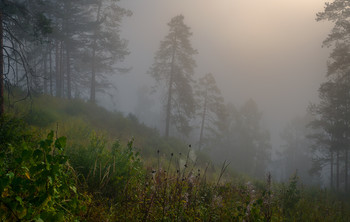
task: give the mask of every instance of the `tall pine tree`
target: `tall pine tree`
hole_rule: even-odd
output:
[[[173,123],[178,130],[185,135],[188,135],[191,129],[189,122],[193,116],[195,111],[195,103],[192,86],[193,80],[194,69],[196,65],[195,61],[193,57],[197,52],[192,46],[189,39],[192,34],[189,27],[184,24],[184,15],[178,15],[171,19],[172,20],[168,23],[169,29],[169,33],[161,43],[159,49],[156,53],[153,64],[149,71],[150,75],[156,80],[157,84],[162,86],[166,89],[164,106],[165,110],[165,136],[169,137],[170,124]]]

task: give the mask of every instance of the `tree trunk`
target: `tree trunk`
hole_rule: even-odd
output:
[[[201,147],[202,145],[203,135],[205,123],[206,114],[207,110],[207,90],[205,93],[205,98],[203,111],[201,125],[200,133],[199,142],[199,149],[200,151],[202,147]]]
[[[67,57],[66,59],[67,65],[66,63],[67,67],[67,98],[70,99],[71,99],[71,80],[70,59],[70,53],[69,46],[67,46],[66,53],[67,54],[66,57]]]
[[[348,189],[348,149],[346,149],[345,152],[345,190],[347,193]]]
[[[50,89],[50,95],[53,96],[53,86],[52,71],[52,51],[51,44],[50,42],[49,57],[49,81],[50,87],[49,85]]]
[[[165,137],[169,137],[169,133],[171,117],[172,99],[172,93],[173,79],[175,74],[174,71],[175,58],[176,50],[176,34],[175,36],[171,62],[170,73],[168,93],[167,103],[166,112],[166,122],[165,133]]]
[[[334,168],[333,170],[334,166],[334,161],[333,154],[333,150],[331,150],[330,153],[331,157],[330,162],[330,184],[332,191],[334,188]]]
[[[93,49],[93,57],[92,61],[93,59],[91,66],[92,64],[91,81],[90,98],[90,102],[93,103],[95,103],[96,99],[96,78],[95,61],[95,46]]]
[[[18,87],[19,87],[19,75],[18,64],[17,60],[18,61],[17,57],[17,53],[14,53],[15,61],[14,60],[15,68],[15,86]],[[16,51],[17,46],[16,48],[16,43],[14,43],[14,47]]]
[[[337,148],[336,155],[336,190],[339,191],[339,178],[340,180],[339,175],[339,169],[340,171],[339,164],[339,151]]]
[[[4,66],[3,68],[4,64],[3,47],[3,16],[1,10],[0,12],[0,116],[1,118],[4,114]]]
[[[60,62],[59,57],[60,59],[59,47],[59,43],[60,42],[56,41],[55,46],[55,60],[56,76],[56,97],[61,97],[61,84],[60,67]]]
[[[91,81],[90,98],[90,102],[95,103],[96,101],[96,61],[97,40],[97,30],[95,30],[92,48],[92,59],[91,63],[92,67],[91,74]],[[97,25],[100,21],[100,15],[102,4],[101,0],[98,3],[98,9],[97,14],[96,23]]]
[[[166,111],[166,122],[165,133],[165,137],[168,137],[169,135],[170,122],[171,116],[171,108],[172,102],[171,104],[172,96],[172,91],[173,79],[173,75],[171,74],[170,76],[168,92],[167,104]]]
[[[60,47],[60,80],[61,84],[60,82],[61,90],[60,88],[61,93],[61,97],[64,98],[64,87],[65,89],[64,82],[64,68],[63,70],[64,64],[64,47],[63,42],[61,42]]]
[[[44,67],[43,74],[44,80],[44,84],[43,88],[44,94],[47,94],[48,90],[47,90],[48,88],[47,86],[48,84],[47,66],[47,57],[48,51],[47,49],[44,55]]]

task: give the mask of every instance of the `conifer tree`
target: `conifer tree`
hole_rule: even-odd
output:
[[[198,114],[200,117],[200,133],[198,145],[199,149],[201,149],[203,144],[203,140],[205,136],[205,131],[207,130],[211,131],[215,130],[214,127],[216,121],[217,121],[220,110],[224,104],[224,100],[221,94],[221,92],[216,83],[214,76],[210,72],[203,77],[199,79],[198,84],[196,84],[196,89],[195,93],[197,101],[198,109],[199,110]]]
[[[169,137],[170,124],[173,123],[177,129],[179,131],[185,135],[188,135],[191,129],[189,122],[193,116],[195,111],[195,102],[192,88],[194,69],[196,65],[195,61],[193,57],[197,52],[192,46],[189,38],[190,38],[192,34],[189,27],[184,22],[184,15],[178,15],[171,19],[171,20],[168,24],[169,28],[169,32],[161,43],[159,48],[154,58],[154,62],[149,71],[150,75],[156,80],[157,84],[165,88],[166,91],[164,104],[165,112],[165,136]]]
[[[89,51],[86,60],[90,69],[91,74],[90,83],[90,101],[95,103],[96,99],[96,93],[98,90],[102,92],[107,88],[112,87],[106,76],[116,73],[125,73],[130,69],[121,68],[117,68],[115,64],[123,60],[129,53],[127,49],[127,41],[120,37],[120,24],[124,16],[131,16],[131,11],[125,9],[119,6],[116,0],[94,0],[94,2],[91,13],[91,17],[95,19],[92,25],[91,33],[88,35],[89,47]]]

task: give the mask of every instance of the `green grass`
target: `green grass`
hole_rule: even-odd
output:
[[[40,96],[23,102],[8,110],[8,115],[1,120],[0,131],[0,156],[2,167],[0,171],[0,218],[4,221],[11,221],[19,217],[26,221],[42,218],[53,221],[67,220],[96,221],[350,221],[349,195],[338,194],[319,188],[306,188],[301,185],[296,174],[287,184],[274,183],[269,176],[266,180],[253,180],[247,176],[234,173],[229,169],[211,164],[208,158],[203,153],[196,153],[197,159],[192,159],[189,146],[174,138],[164,139],[158,132],[145,126],[132,117],[124,117],[121,113],[108,111],[95,105],[77,100],[70,101],[46,96]],[[48,172],[45,174],[26,174],[26,169],[33,169],[27,172]],[[46,154],[39,157],[28,155],[40,152]],[[54,189],[45,189],[44,183],[51,184]],[[65,135],[68,139],[55,140]],[[60,195],[56,190],[61,190],[65,195]],[[53,129],[55,134],[46,135]],[[59,169],[58,174],[52,169]],[[60,159],[68,161],[56,162]],[[60,149],[58,154],[55,149]]]

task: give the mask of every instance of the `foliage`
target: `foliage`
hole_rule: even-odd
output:
[[[56,100],[41,96],[32,102],[38,107],[45,103],[45,112],[50,113],[55,118],[54,122],[59,122],[56,132],[57,136],[66,134],[68,139],[65,151],[59,151],[66,140],[62,138],[55,140],[51,131],[48,137],[40,142],[39,135],[57,125],[47,124],[46,130],[33,125],[30,130],[22,121],[7,116],[2,120],[0,129],[1,161],[1,190],[1,201],[8,201],[0,205],[1,220],[16,220],[16,216],[25,220],[39,219],[53,221],[57,220],[108,221],[231,221],[349,221],[350,204],[347,199],[341,198],[329,191],[316,188],[305,188],[300,185],[297,176],[292,177],[287,184],[274,183],[269,175],[266,181],[258,180],[251,182],[251,178],[230,173],[223,164],[221,172],[216,172],[217,167],[212,164],[205,164],[206,157],[201,153],[195,153],[174,138],[163,139],[154,131],[142,125],[133,116],[125,117],[119,113],[111,113],[92,104],[81,102],[70,103],[64,100]],[[136,140],[131,140],[127,143],[121,140],[114,140],[118,135],[122,138],[135,136]],[[9,204],[14,213],[6,207],[5,203]]]
[[[81,179],[81,185],[85,187],[89,192],[101,197],[116,201],[121,197],[128,184],[141,178],[143,172],[139,154],[133,151],[133,139],[128,143],[126,148],[122,147],[119,141],[115,142],[110,149],[107,149],[106,144],[106,140],[101,136],[92,133],[90,137],[90,144],[86,147],[81,146],[76,148],[72,147],[69,151],[70,160],[73,167],[79,175]]]
[[[33,220],[40,221],[63,221],[72,220],[78,217],[83,210],[80,204],[80,198],[75,185],[74,172],[67,162],[67,158],[64,154],[66,139],[62,137],[55,140],[53,130],[49,133],[46,139],[37,143],[27,142],[25,135],[30,137],[27,133],[20,135],[22,129],[14,130],[22,124],[14,119],[1,119],[1,132],[7,131],[7,135],[1,133],[6,144],[1,144],[0,157],[0,216],[1,220],[25,220],[29,221]],[[25,136],[20,140],[13,140],[18,136]],[[7,129],[13,129],[8,131]]]
[[[234,181],[230,180],[224,164],[220,173],[212,173],[212,166],[203,167],[192,157],[189,149],[186,155],[179,153],[154,152],[156,164],[145,165],[141,163],[141,158],[135,150],[132,139],[125,147],[120,141],[109,143],[105,134],[95,133],[84,126],[68,131],[77,137],[71,136],[66,152],[63,149],[66,142],[63,137],[54,140],[54,132],[50,132],[46,139],[40,141],[33,136],[34,131],[27,128],[23,122],[7,116],[2,120],[0,129],[1,143],[0,161],[1,167],[0,177],[1,201],[0,212],[2,220],[69,221],[73,220],[98,221],[119,221],[123,220],[136,221],[283,221],[348,221],[350,205],[348,201],[341,200],[328,191],[317,189],[306,189],[300,186],[296,174],[287,185],[272,182],[270,175],[265,182],[261,181],[250,182],[236,177]],[[83,140],[78,137],[90,138],[89,142]],[[176,141],[172,145],[177,146]]]

